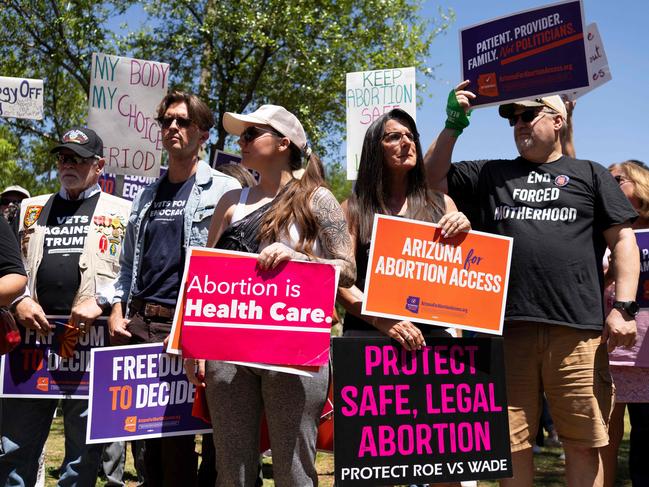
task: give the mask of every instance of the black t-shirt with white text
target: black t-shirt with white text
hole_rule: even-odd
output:
[[[20,254],[19,245],[15,235],[4,218],[0,216],[0,277],[3,277],[9,274],[15,274],[26,275]]]
[[[144,243],[139,273],[133,297],[146,301],[150,301],[167,306],[175,307],[184,267],[185,253],[183,244],[184,238],[183,228],[185,207],[189,196],[195,183],[195,175],[185,181],[178,183],[171,183],[165,175],[158,188],[155,198],[150,207],[144,234]]]
[[[505,318],[512,321],[531,321],[599,330],[603,324],[603,282],[602,259],[606,246],[603,232],[612,226],[634,220],[637,215],[613,178],[604,167],[591,161],[574,159],[564,156],[552,163],[535,164],[521,157],[514,160],[471,161],[453,164],[447,176],[449,193],[460,209],[469,215],[474,229],[514,237]]]
[[[45,229],[43,256],[37,272],[36,283],[36,289],[38,300],[46,314],[55,314],[68,315],[80,284],[79,258],[83,250],[91,221],[100,193],[97,193],[89,198],[81,200],[68,200],[61,198],[58,194],[54,196]]]

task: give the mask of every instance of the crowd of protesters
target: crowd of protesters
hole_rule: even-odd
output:
[[[2,215],[17,227],[17,233],[0,220],[0,305],[8,307],[20,326],[48,335],[54,327],[47,315],[70,315],[67,326],[83,334],[101,315],[107,319],[112,345],[163,342],[170,333],[189,246],[205,246],[257,254],[258,268],[268,271],[289,260],[316,261],[336,266],[340,274],[338,301],[345,309],[344,336],[387,335],[408,350],[417,350],[450,332],[430,325],[363,315],[361,311],[374,214],[390,215],[439,224],[443,239],[473,229],[514,238],[503,335],[513,478],[501,480],[501,485],[533,486],[533,449],[546,400],[554,437],[564,447],[567,486],[613,485],[626,406],[631,418],[630,474],[634,485],[649,485],[645,440],[649,427],[649,359],[642,343],[649,319],[636,301],[640,261],[634,230],[649,227],[649,169],[637,160],[606,167],[576,158],[570,137],[572,106],[556,95],[501,105],[498,113],[511,124],[519,158],[451,163],[454,146],[468,126],[473,93],[465,81],[449,93],[446,126],[424,154],[414,119],[401,109],[394,109],[374,120],[366,131],[354,193],[341,206],[326,186],[323,167],[297,117],[279,105],[262,105],[250,114],[224,113],[224,130],[237,137],[242,155],[241,166],[217,171],[199,157],[215,120],[207,105],[193,94],[172,90],[159,104],[157,116],[169,165],[167,172],[140,192],[132,203],[102,192],[98,180],[105,166],[102,137],[86,127],[71,127],[52,150],[61,187],[55,194],[32,196],[21,186],[9,186],[2,194]],[[276,486],[285,487],[318,485],[315,463],[317,429],[331,377],[328,365],[308,377],[220,362],[189,359],[184,364],[189,381],[204,388],[214,433],[204,437],[200,473],[194,435],[144,440],[133,448],[142,486],[215,485],[223,487],[259,485],[259,422],[263,407],[268,424]],[[58,399],[2,398],[1,420],[0,483],[9,486],[34,486]],[[59,486],[94,486],[101,463],[123,462],[125,446],[86,445],[88,400],[68,399],[61,401],[66,442]],[[83,238],[47,238],[53,234],[79,235]],[[105,227],[110,227],[110,246],[103,243]],[[240,167],[256,171],[257,180]]]

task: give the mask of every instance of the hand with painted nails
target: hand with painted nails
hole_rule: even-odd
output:
[[[471,230],[471,224],[467,217],[461,211],[452,211],[447,213],[440,219],[438,223],[441,228],[442,238],[449,238],[454,236],[461,232],[465,232]]]

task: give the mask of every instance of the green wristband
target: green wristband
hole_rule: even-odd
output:
[[[458,102],[454,89],[452,89],[449,94],[446,107],[447,119],[445,123],[445,128],[455,130],[455,136],[458,137],[463,132],[464,128],[468,127],[470,123],[469,119],[471,112],[467,114],[462,106]]]

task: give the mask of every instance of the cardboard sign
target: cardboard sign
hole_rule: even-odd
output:
[[[603,43],[596,24],[592,23],[587,26],[586,33],[586,52],[588,63],[589,86],[574,91],[568,94],[569,98],[574,99],[578,98],[611,80],[612,78]]]
[[[369,315],[393,318],[502,335],[511,255],[512,238],[480,232],[472,231],[447,239],[441,238],[441,231],[437,225],[418,221],[382,215],[375,215],[362,312]]]
[[[9,354],[2,356],[0,375],[2,379],[0,397],[54,398],[65,398],[81,399],[88,398],[89,390],[91,351],[94,347],[103,347],[109,343],[108,328],[106,318],[98,318],[85,334],[80,334],[66,325],[69,316],[47,316],[48,321],[56,326],[55,330],[44,338],[33,330],[19,326],[22,340],[21,344]]]
[[[473,107],[494,105],[518,100],[536,98],[549,94],[562,93],[589,86],[589,79],[584,40],[583,8],[580,0],[571,0],[513,14],[465,28],[460,31],[460,39],[462,70],[462,79],[472,81],[468,88],[477,95],[471,103]]]
[[[96,349],[92,350],[92,365],[88,423],[86,443],[99,443],[202,433],[212,431],[204,422],[191,415],[196,387],[187,380],[181,357],[164,354],[162,344],[157,343]]]
[[[437,339],[419,351],[409,352],[387,337],[367,338],[333,338],[335,482],[337,486],[361,486],[417,484],[512,477],[502,343],[501,338],[459,339]]]
[[[416,96],[415,67],[407,67],[348,73],[346,77],[346,91],[347,135],[347,178],[354,181],[357,177],[363,142],[367,128],[372,122],[383,114],[395,108],[403,109],[416,120]]]
[[[44,96],[43,85],[43,80],[22,78],[6,77],[0,76],[0,117],[9,117],[41,120],[43,117],[43,100]]]
[[[169,79],[169,64],[94,53],[92,59],[89,101],[89,112],[88,121],[89,127],[96,131],[104,142],[105,171],[109,173],[138,175],[157,178],[160,169],[162,144],[160,127],[155,120],[157,107],[166,93]]]
[[[636,300],[641,308],[649,308],[649,230],[635,230],[636,239],[640,252],[640,275],[637,292]]]
[[[218,360],[257,362],[280,365],[321,366],[328,362],[330,330],[337,286],[337,269],[331,265],[308,262],[288,261],[271,271],[261,272],[257,267],[257,256],[240,253],[236,256],[227,255],[224,251],[190,248],[182,284],[184,300],[177,314],[182,322],[182,353],[184,357]]]

